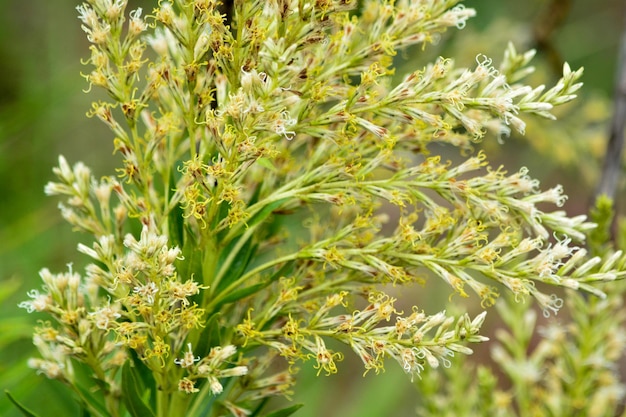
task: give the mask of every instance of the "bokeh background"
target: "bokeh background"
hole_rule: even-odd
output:
[[[74,250],[81,237],[62,221],[54,199],[43,196],[43,187],[52,177],[51,170],[61,153],[72,163],[81,160],[91,167],[97,176],[109,174],[116,163],[110,134],[102,124],[85,116],[91,101],[97,99],[99,93],[84,94],[87,84],[80,74],[82,67],[79,59],[88,57],[88,45],[76,15],[77,0],[0,0],[0,386],[45,416],[77,416],[77,409],[68,401],[63,387],[34,374],[26,365],[26,360],[33,352],[30,337],[32,326],[38,318],[16,307],[29,289],[39,287],[38,272],[43,266],[57,272],[73,261],[77,269],[84,263]],[[399,74],[419,68],[437,56],[454,57],[458,66],[473,66],[476,54],[484,53],[498,62],[508,42],[512,41],[518,50],[540,47],[536,60],[537,72],[531,79],[534,84],[555,82],[562,59],[568,61],[573,68],[585,66],[584,87],[577,102],[559,112],[559,122],[530,121],[525,137],[511,137],[502,144],[489,137],[482,145],[494,165],[504,164],[511,172],[527,165],[534,177],[541,179],[543,188],[562,183],[570,197],[566,208],[574,214],[585,213],[598,181],[608,130],[620,37],[624,20],[624,2],[619,0],[466,0],[464,4],[477,10],[478,15],[461,31],[450,31],[437,45],[410,50],[398,57]],[[335,377],[315,377],[313,370],[303,366],[302,381],[294,395],[294,401],[308,403],[296,416],[415,416],[416,393],[402,371],[391,366],[383,375],[362,377],[362,368],[349,354]],[[0,416],[19,416],[4,394],[0,392]],[[155,1],[131,1],[132,6],[151,10]],[[423,298],[447,300],[449,292],[440,296]],[[618,208],[626,208],[620,196]],[[623,180],[618,191],[623,195]]]

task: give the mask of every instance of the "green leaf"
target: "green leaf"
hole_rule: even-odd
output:
[[[13,343],[19,340],[29,339],[32,338],[32,321],[25,317],[13,317],[9,318],[4,318],[0,320],[0,336],[0,348],[4,348]]]
[[[137,373],[134,367],[133,368],[128,360],[124,365],[122,371],[122,379],[123,399],[127,409],[133,417],[146,417],[155,416],[154,412],[146,404],[142,399],[142,395],[145,390],[141,381],[141,377]]]
[[[264,397],[266,398],[263,398],[252,412],[252,414],[250,414],[250,417],[258,417],[267,404],[269,400],[269,397]]]
[[[252,239],[248,238],[244,245],[240,248],[218,286],[217,289],[219,291],[238,279],[245,271],[256,252],[258,245],[252,243]],[[217,270],[220,270],[227,257],[231,255],[232,250],[234,250],[234,246],[240,241],[238,239],[230,242],[230,243],[222,252],[218,264],[219,266]]]
[[[278,410],[266,415],[265,417],[286,417],[290,416],[296,412],[298,410],[304,406],[304,404],[297,404],[280,410]]]
[[[177,246],[182,247],[184,240],[184,212],[179,203],[168,213],[168,224],[169,232],[170,246]]]
[[[207,399],[205,394],[204,396],[197,396],[193,398],[191,407],[187,413],[185,417],[203,417],[211,415],[211,411],[213,407],[216,402],[217,396],[211,395]]]
[[[218,308],[224,304],[232,303],[246,297],[259,291],[269,285],[270,281],[267,281],[258,283],[235,291],[231,293],[226,297],[220,301],[216,308]]]
[[[147,394],[149,394],[156,391],[156,382],[154,378],[154,374],[146,364],[141,359],[135,350],[130,349],[130,358],[132,362],[131,366],[134,374],[141,378],[139,384],[143,387],[144,397],[145,399]],[[152,409],[156,409],[156,395],[148,395],[147,396],[150,401],[148,407]]]
[[[5,393],[11,402],[27,417],[38,417],[37,415],[22,405],[13,397],[9,391],[5,389]]]
[[[294,261],[289,261],[282,265],[280,269],[273,274],[269,279],[270,283],[276,281],[282,277],[288,275],[292,272],[294,264]]]
[[[219,222],[223,220],[227,216],[230,209],[230,205],[227,201],[223,201],[219,206],[217,215],[214,217],[213,222],[211,226],[212,229],[215,229]]]
[[[282,276],[284,276],[289,273],[293,266],[293,261],[291,261],[286,263],[276,272],[268,279],[262,282],[257,283],[234,291],[227,296],[217,304],[215,308],[218,309],[222,305],[234,302],[253,294],[263,289],[280,278]]]
[[[259,183],[259,185],[257,185],[252,195],[248,201],[248,206],[250,206],[257,203],[259,200],[261,192],[262,187]]]
[[[259,245],[253,244],[248,240],[232,263],[224,280],[223,279],[218,288],[222,287],[223,288],[241,277],[250,264]]]
[[[192,275],[201,276],[202,270],[202,251],[199,247],[193,231],[187,227],[185,230],[185,236],[182,251],[183,260],[179,260],[176,266],[180,276],[185,277],[191,277]]]
[[[263,167],[273,172],[277,172],[277,170],[276,168],[269,159],[265,158],[258,158],[257,161],[258,164]]]
[[[93,377],[93,373],[92,369],[82,362],[76,360],[72,360],[72,368],[74,371],[75,384],[73,385],[82,401],[91,411],[97,413],[98,416],[107,417],[109,413],[104,404],[102,396],[102,390],[108,389],[104,382]],[[93,390],[94,385],[98,386],[101,390]]]
[[[286,202],[290,200],[290,198],[285,198],[274,201],[268,204],[264,207],[247,221],[248,227],[252,227],[266,219],[273,211],[277,209]]]
[[[75,387],[78,392],[80,397],[85,404],[87,408],[92,410],[97,413],[98,416],[103,417],[108,417],[109,413],[104,404],[99,401],[94,397],[90,391],[80,384],[76,384]]]
[[[0,304],[1,304],[18,290],[22,283],[21,281],[15,278],[12,278],[7,280],[3,280],[0,284]]]
[[[194,346],[194,352],[202,356],[206,356],[212,347],[221,344],[220,331],[220,327],[218,321],[221,315],[220,311],[217,311],[205,320],[205,326],[198,340],[193,342]]]
[[[89,412],[88,408],[83,405],[82,404],[80,411],[80,417],[91,417],[91,415]]]

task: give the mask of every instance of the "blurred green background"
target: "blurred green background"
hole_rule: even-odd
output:
[[[45,266],[59,272],[72,260],[79,269],[84,263],[74,250],[80,238],[61,218],[54,199],[44,197],[43,187],[52,177],[51,170],[61,153],[72,163],[82,159],[98,176],[108,174],[116,162],[109,133],[100,122],[84,117],[91,103],[100,93],[85,94],[86,83],[82,77],[80,59],[88,57],[88,45],[76,16],[76,0],[0,0],[0,192],[0,388],[8,390],[43,416],[77,415],[73,404],[62,401],[64,388],[35,375],[25,364],[33,350],[30,340],[31,328],[38,318],[16,307],[29,289],[39,287],[38,271]],[[585,212],[597,180],[608,129],[619,39],[624,17],[623,2],[618,0],[526,1],[468,0],[464,4],[477,10],[478,16],[470,21],[463,31],[452,31],[438,45],[425,50],[409,51],[399,58],[400,73],[420,67],[437,55],[456,57],[457,65],[472,66],[476,55],[483,52],[498,62],[510,39],[520,51],[536,46],[536,27],[543,27],[565,5],[571,5],[563,20],[547,37],[552,53],[539,52],[537,82],[554,82],[554,57],[566,59],[573,68],[585,66],[584,88],[577,103],[567,108],[558,123],[530,122],[526,138],[511,137],[503,146],[490,139],[484,145],[493,164],[504,163],[512,172],[525,164],[546,188],[562,182],[570,199],[566,208],[575,213]],[[413,416],[417,400],[408,380],[401,370],[390,367],[383,375],[361,378],[361,367],[349,354],[338,376],[315,378],[311,369],[304,369],[303,380],[294,396],[294,401],[309,403],[296,416]],[[0,393],[0,416],[18,416],[6,397]],[[133,7],[141,6],[150,12],[154,1],[130,1]],[[447,292],[440,299],[447,300]]]

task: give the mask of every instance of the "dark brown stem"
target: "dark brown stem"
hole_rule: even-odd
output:
[[[623,152],[624,142],[624,130],[626,122],[626,27],[622,32],[618,62],[618,70],[617,74],[613,100],[613,115],[611,123],[606,153],[601,180],[596,193],[597,196],[604,194],[612,199],[614,199],[616,193],[617,185],[621,169],[621,160]]]
[[[571,8],[572,0],[552,0],[547,8],[537,21],[533,29],[533,34],[536,48],[545,54],[550,65],[557,74],[561,74],[564,62],[562,57],[554,43],[552,36],[555,31],[561,26],[567,17]]]
[[[225,17],[225,21],[227,25],[231,25],[232,26],[233,19],[234,5],[234,0],[224,0],[220,6],[219,7],[220,13],[221,13],[226,16]]]

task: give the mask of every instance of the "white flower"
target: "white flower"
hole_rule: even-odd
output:
[[[215,376],[209,376],[208,379],[210,385],[210,389],[211,391],[214,395],[218,395],[222,393],[223,389],[223,387],[219,381]]]
[[[118,309],[107,305],[93,312],[88,313],[93,319],[95,323],[96,327],[102,330],[108,330],[115,321],[116,319],[122,317]]]
[[[287,128],[296,124],[298,119],[291,118],[289,113],[286,109],[280,113],[280,117],[273,122],[272,128],[277,134],[282,135],[288,140],[292,140],[296,135],[295,131],[287,130]]]
[[[146,299],[147,303],[151,305],[154,303],[154,296],[158,293],[158,288],[154,282],[149,282],[146,284],[141,286],[137,286],[133,288],[133,292],[141,296]]]
[[[129,13],[130,19],[128,32],[134,35],[138,35],[147,29],[147,25],[143,18],[141,17],[142,13],[142,8],[138,8]]]
[[[18,305],[18,307],[26,309],[28,313],[45,311],[51,304],[52,300],[49,294],[41,294],[38,290],[32,289],[27,294],[32,300],[20,302]]]
[[[76,9],[79,13],[79,19],[83,22],[88,26],[91,27],[95,26],[98,22],[98,17],[95,11],[91,7],[86,4],[83,4],[76,7]]]
[[[183,368],[189,368],[193,366],[195,362],[196,362],[200,361],[200,357],[194,357],[192,349],[192,344],[188,342],[188,351],[185,352],[183,358],[174,360],[174,363],[182,367]]]

